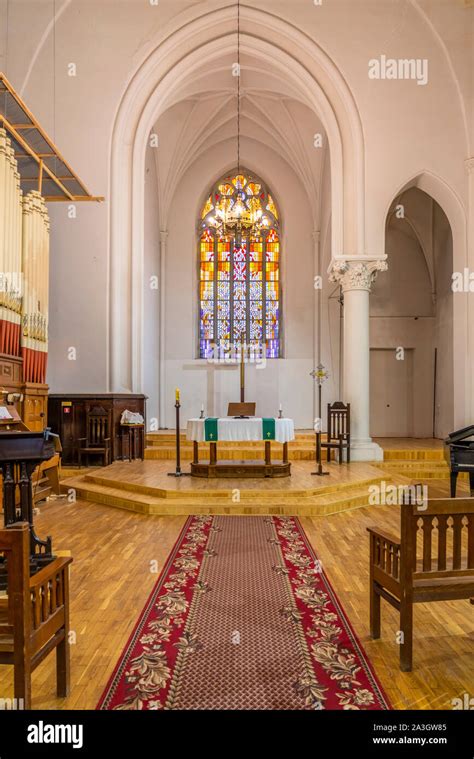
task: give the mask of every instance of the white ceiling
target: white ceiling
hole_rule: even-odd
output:
[[[221,144],[227,144],[230,158],[237,155],[237,78],[232,75],[232,66],[237,58],[233,52],[215,62],[203,63],[199,70],[195,71],[174,91],[173,100],[155,125],[154,130],[158,135],[160,148],[156,153],[159,198],[165,217],[179,182],[195,161]],[[297,92],[291,89],[283,74],[268,69],[267,63],[247,54],[241,56],[241,120],[240,125],[242,165],[247,165],[245,158],[250,141],[271,150],[291,167],[306,191],[315,222],[320,217],[322,174],[325,166],[327,141],[320,120],[304,103]],[[322,134],[323,148],[319,149],[314,146],[314,134]],[[209,187],[217,177],[209,176]]]

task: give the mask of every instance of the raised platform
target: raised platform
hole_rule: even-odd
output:
[[[172,461],[136,461],[129,463],[117,462],[106,468],[73,476],[62,481],[63,493],[74,487],[78,498],[146,514],[164,515],[215,514],[279,514],[312,516],[327,514],[367,505],[369,486],[387,479],[383,472],[370,465],[362,463],[340,465],[333,463],[324,465],[331,474],[322,478],[310,475],[315,468],[313,462],[293,462],[291,477],[276,479],[203,479],[195,477],[169,477],[168,473],[173,471]],[[189,471],[188,466],[183,466],[183,471]]]
[[[174,471],[174,460],[169,455],[170,433],[158,433],[153,437],[152,458],[148,455],[145,461],[117,462],[104,469],[67,470],[68,478],[62,481],[63,493],[74,487],[78,498],[149,515],[233,514],[279,514],[309,516],[327,515],[368,505],[371,486],[386,483],[434,482],[446,480],[449,476],[449,469],[445,462],[441,440],[384,439],[375,441],[384,448],[384,462],[342,464],[325,462],[324,467],[330,476],[320,478],[311,474],[315,469],[313,441],[315,436],[309,432],[298,433],[296,441],[289,444],[289,457],[292,462],[291,477],[267,479],[232,477],[211,479],[195,477],[169,478],[168,473]],[[254,451],[254,462],[258,462],[260,443],[233,444],[219,443],[219,451],[235,465],[247,450]],[[190,472],[190,462],[183,456],[182,470]],[[223,452],[227,445],[236,454],[235,458]],[[301,459],[301,454],[307,455],[310,460]]]

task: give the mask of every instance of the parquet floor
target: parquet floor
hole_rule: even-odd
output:
[[[70,697],[64,700],[55,698],[54,655],[40,665],[33,677],[33,709],[93,709],[157,578],[153,570],[161,568],[185,521],[184,517],[160,517],[146,516],[83,501],[68,505],[62,500],[45,504],[35,521],[37,533],[42,537],[51,533],[55,550],[70,549],[74,559],[71,576],[71,625],[77,640],[72,646],[72,688]],[[451,700],[466,693],[474,696],[474,607],[463,601],[415,606],[414,672],[402,674],[398,668],[398,648],[395,642],[398,620],[397,613],[383,603],[382,640],[372,642],[368,636],[368,541],[366,526],[376,524],[398,534],[397,508],[374,506],[324,517],[302,518],[303,525],[395,708],[451,709]],[[4,697],[12,696],[12,669],[4,666],[0,668],[0,694]],[[431,495],[446,494],[447,481],[433,482],[429,483]]]

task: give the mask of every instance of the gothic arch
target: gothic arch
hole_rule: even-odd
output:
[[[453,271],[461,271],[468,266],[467,231],[466,213],[462,201],[448,183],[432,171],[420,170],[415,173],[395,191],[386,209],[385,217],[386,219],[395,198],[410,188],[418,188],[434,199],[445,213],[451,228],[453,243]],[[464,426],[471,417],[473,401],[473,382],[467,357],[471,345],[474,340],[473,330],[468,311],[468,296],[458,295],[453,302],[453,330],[456,348],[454,353],[454,424],[458,427]]]
[[[161,42],[139,67],[129,83],[119,106],[112,135],[110,185],[110,389],[139,391],[142,386],[143,275],[144,159],[147,139],[152,126],[165,108],[175,89],[204,60],[208,63],[218,59],[235,41],[235,6],[230,6],[188,21]],[[241,6],[241,48],[268,60],[320,118],[326,131],[331,156],[332,244],[333,255],[363,255],[365,248],[364,144],[360,118],[351,92],[341,73],[326,53],[302,32],[271,14]],[[310,72],[316,68],[317,78]]]

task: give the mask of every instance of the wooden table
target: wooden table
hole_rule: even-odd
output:
[[[292,420],[286,419],[275,419],[275,442],[280,442],[283,447],[283,455],[281,461],[272,461],[271,452],[271,440],[264,440],[260,432],[262,420],[257,418],[243,419],[234,419],[226,417],[218,420],[219,430],[217,442],[205,438],[205,419],[193,419],[188,421],[187,432],[188,439],[193,441],[193,459],[191,465],[191,474],[196,477],[207,478],[265,478],[287,477],[291,475],[291,465],[288,459],[288,442],[294,438],[294,425]],[[218,460],[218,441],[243,443],[248,442],[257,442],[261,440],[264,444],[264,460],[251,461],[247,460]],[[209,442],[210,454],[209,461],[199,461],[199,442]]]

